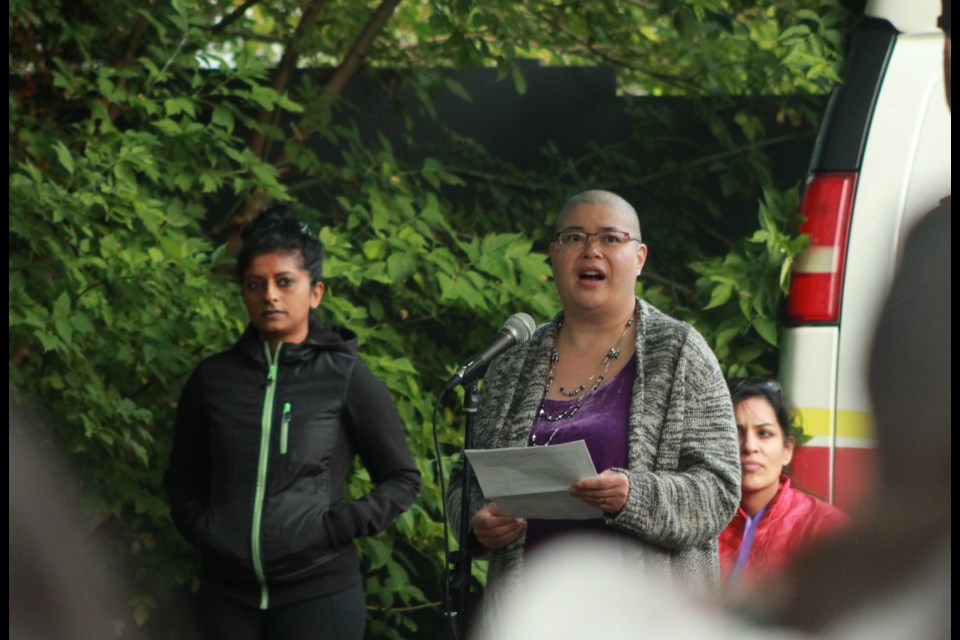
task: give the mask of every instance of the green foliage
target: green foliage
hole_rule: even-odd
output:
[[[409,443],[425,480],[419,502],[399,519],[393,550],[383,536],[359,542],[365,558],[372,631],[379,637],[410,638],[415,620],[391,611],[435,603],[431,610],[436,621],[443,561],[442,499],[434,450],[432,423],[435,395],[468,344],[482,344],[490,329],[502,323],[505,315],[528,307],[542,319],[555,312],[544,254],[531,251],[531,242],[516,234],[494,234],[466,239],[455,232],[442,212],[451,208],[429,189],[435,173],[426,165],[419,175],[409,174],[400,182],[391,181],[392,171],[387,170],[381,184],[338,199],[339,210],[346,214],[339,227],[325,226],[319,235],[328,249],[325,269],[330,275],[322,309],[327,319],[357,330],[367,364],[388,385],[407,430]],[[447,408],[440,425],[445,467],[448,471],[461,439],[460,418]],[[388,149],[371,157],[375,166],[392,168]],[[395,552],[402,539],[406,554]]]
[[[640,189],[658,201],[641,215],[652,254],[637,291],[665,311],[694,323],[704,333],[729,376],[774,370],[778,313],[791,262],[805,243],[796,233],[797,191],[774,184],[766,151],[771,136],[750,106],[749,94],[825,92],[836,77],[844,13],[829,0],[793,0],[772,6],[723,0],[652,3],[507,1],[402,3],[365,55],[367,64],[396,68],[423,113],[432,114],[431,95],[441,87],[469,101],[464,87],[436,67],[486,64],[522,94],[526,89],[522,57],[554,64],[614,64],[623,93],[707,95],[696,107],[709,134],[686,160],[641,166],[636,148],[657,157],[676,140],[662,109],[637,107],[622,142],[572,158],[551,146],[542,150],[547,168],[536,175],[511,167],[450,129],[447,149],[412,163],[383,135],[369,139],[341,121],[351,107],[308,74],[284,84],[274,70],[294,43],[302,66],[342,62],[379,3],[332,0],[309,30],[294,31],[313,3],[172,2],[147,5],[132,0],[14,1],[9,9],[10,87],[9,375],[16,394],[37,406],[37,431],[74,458],[91,527],[110,531],[116,568],[130,580],[129,616],[116,629],[144,627],[153,637],[185,637],[184,618],[164,614],[196,586],[196,555],[174,532],[160,488],[180,385],[201,357],[230,345],[245,324],[236,286],[222,274],[233,215],[256,198],[293,201],[314,224],[327,247],[328,287],[320,313],[357,331],[365,359],[391,390],[425,481],[419,501],[387,533],[358,542],[364,559],[371,636],[400,639],[439,629],[443,536],[438,468],[431,435],[435,393],[463,355],[484,343],[509,314],[522,310],[545,322],[558,308],[545,256],[551,220],[563,199],[585,185]],[[718,198],[759,199],[759,227],[746,237],[723,233]],[[440,414],[441,463],[448,469],[461,441],[462,416],[449,406]],[[781,117],[800,135],[810,135],[817,119],[801,99],[785,99]],[[359,466],[353,497],[370,487],[366,472]],[[320,159],[315,140],[338,150],[335,159]],[[485,567],[478,562],[473,574],[482,585]],[[308,190],[320,199],[301,203]]]
[[[175,584],[188,584],[194,571],[169,521],[159,484],[170,442],[172,414],[184,376],[203,354],[225,347],[243,326],[232,283],[210,274],[217,252],[199,225],[206,214],[204,195],[226,189],[242,195],[257,186],[281,192],[273,167],[251,157],[232,129],[233,120],[245,117],[235,105],[253,91],[281,105],[282,98],[259,84],[263,72],[252,65],[215,77],[202,71],[196,57],[184,54],[180,42],[202,35],[185,2],[148,16],[136,6],[83,7],[135,23],[141,19],[152,38],[127,69],[96,65],[96,55],[116,53],[101,49],[103,33],[89,23],[78,29],[53,6],[15,6],[11,10],[11,28],[34,47],[20,47],[11,88],[9,291],[10,381],[19,394],[43,406],[37,417],[43,433],[76,459],[92,523],[115,534],[115,556],[121,574],[130,574],[134,598],[127,626],[144,624],[169,602]]]
[[[790,269],[794,260],[809,242],[807,236],[797,236],[799,199],[798,189],[794,188],[781,195],[767,190],[759,209],[759,229],[723,257],[714,257],[694,263],[690,267],[701,276],[695,284],[702,299],[708,300],[698,319],[706,338],[720,361],[728,378],[742,377],[757,373],[774,371],[777,340],[780,304],[788,289]]]
[[[455,65],[474,64],[496,65],[502,77],[512,77],[522,93],[517,58],[530,58],[558,65],[608,64],[617,67],[619,85],[625,92],[658,95],[692,95],[762,93],[779,94],[827,91],[838,79],[837,64],[849,16],[839,3],[832,0],[782,0],[778,2],[742,2],[735,0],[685,0],[674,2],[619,2],[615,0],[570,0],[562,2],[516,2],[509,0],[495,0],[482,3],[438,2],[428,24],[449,38],[420,38],[416,53],[431,60],[451,60]]]

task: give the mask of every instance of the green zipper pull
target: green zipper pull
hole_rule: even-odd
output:
[[[291,417],[292,407],[290,403],[285,403],[283,409],[281,428],[280,451],[281,455],[286,455],[288,447],[287,448],[288,440],[288,433]]]
[[[271,354],[268,344],[264,342],[264,349],[267,359],[268,369],[266,381],[268,385],[272,384],[276,380],[279,361],[279,354],[282,343],[277,345],[277,349],[275,354]]]

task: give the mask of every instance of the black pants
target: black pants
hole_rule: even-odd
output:
[[[319,598],[265,611],[245,606],[201,588],[199,617],[203,637],[209,640],[361,640],[364,634],[365,622],[365,599],[362,585],[357,586]]]

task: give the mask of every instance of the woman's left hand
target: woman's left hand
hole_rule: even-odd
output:
[[[620,512],[626,504],[630,489],[628,476],[622,472],[607,470],[593,478],[583,479],[573,484],[570,489],[570,494],[575,497],[610,514],[615,514]]]

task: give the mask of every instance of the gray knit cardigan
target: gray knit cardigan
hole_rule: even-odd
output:
[[[621,513],[603,518],[605,525],[634,535],[638,544],[623,553],[640,574],[663,583],[708,590],[719,586],[717,537],[733,517],[740,499],[740,468],[737,435],[729,393],[715,356],[696,329],[664,314],[645,301],[638,302],[636,352],[638,360],[629,417],[628,459],[629,497]],[[557,331],[559,316],[539,327],[528,342],[512,349],[492,363],[481,389],[474,444],[477,449],[525,446],[543,395],[549,357]],[[523,566],[524,535],[506,548],[490,553],[486,599],[501,598],[518,585]],[[452,529],[459,534],[463,462],[462,458],[454,465],[445,501]],[[487,504],[474,477],[472,481],[470,517]]]

